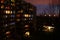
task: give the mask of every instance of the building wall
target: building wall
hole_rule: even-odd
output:
[[[5,33],[9,31],[9,34],[11,32],[11,35],[13,35],[16,34],[15,37],[16,35],[24,35],[24,34],[26,31],[30,31],[30,32],[33,31],[35,29],[35,21],[36,20],[35,17],[36,17],[36,9],[35,6],[32,5],[33,4],[27,3],[25,1],[21,1],[21,0],[15,0],[15,1],[13,0],[11,1],[11,0],[5,0],[5,1],[1,0],[1,10],[0,11],[1,13],[0,13],[0,20],[1,22],[0,22],[0,26],[4,28],[1,31],[4,33],[4,35],[7,35]],[[4,29],[4,32],[3,32]],[[16,34],[17,33],[17,34]]]

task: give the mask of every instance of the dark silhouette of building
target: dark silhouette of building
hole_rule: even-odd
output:
[[[6,40],[4,39],[8,40],[7,39],[9,40],[15,38],[19,40],[20,40],[21,36],[20,38],[21,35],[23,37],[26,31],[27,32],[28,31],[32,33],[35,28],[36,24],[35,25],[36,19],[35,20],[36,16],[36,7],[29,3],[24,2],[26,1],[20,0],[1,0],[0,3],[1,5],[0,10],[1,8],[0,13],[0,22],[1,32],[2,36],[1,34],[1,40]],[[19,36],[19,37],[18,38],[18,36]]]

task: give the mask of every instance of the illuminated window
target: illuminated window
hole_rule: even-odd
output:
[[[32,11],[33,11],[33,8],[28,9]]]
[[[23,16],[27,17],[31,17],[31,15],[30,14],[26,14]]]
[[[1,8],[4,8],[4,5],[2,5]]]
[[[4,3],[4,0],[1,0],[1,3]]]
[[[26,32],[25,33],[25,37],[29,37],[30,36],[30,32],[28,31]]]
[[[51,16],[49,13],[49,18]]]
[[[55,14],[54,17],[56,16]]]
[[[16,21],[20,21],[20,19],[16,19]]]
[[[6,35],[8,35],[12,32],[8,31],[7,30]]]
[[[13,2],[15,2],[15,0],[10,0]]]
[[[8,24],[5,24],[5,26],[8,26]]]
[[[8,10],[4,11],[6,14],[12,14],[12,11]]]
[[[15,3],[11,3],[12,6],[15,6]]]
[[[29,27],[29,25],[25,25],[25,27]]]
[[[4,34],[6,34],[6,37],[10,37],[11,32],[9,31],[8,31]]]
[[[19,10],[18,13],[23,13],[23,10]]]
[[[10,9],[9,5],[8,7],[5,7],[5,9]]]
[[[18,17],[20,17],[20,14],[15,15]]]
[[[48,15],[43,15],[46,16]]]
[[[29,17],[29,15],[27,14],[23,15],[26,17]]]
[[[48,32],[53,32],[54,28],[55,27],[49,26],[42,26],[44,27],[43,31]]]

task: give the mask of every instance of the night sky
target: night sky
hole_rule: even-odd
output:
[[[48,4],[50,2],[47,0],[26,0],[26,1],[31,3],[35,5],[42,4]]]
[[[31,3],[35,5],[40,5],[41,4],[46,5],[50,3],[51,5],[53,1],[54,5],[55,3],[56,5],[58,0],[24,0]]]
[[[49,5],[49,4],[52,5],[53,3],[56,7],[56,5],[58,2],[57,1],[59,0],[25,0],[25,1],[30,3],[36,6],[37,8],[37,14],[43,14],[41,13],[45,10],[47,14],[50,10]],[[55,10],[56,13],[57,11],[56,10],[58,9],[52,9],[51,7],[51,11]],[[47,9],[49,10],[46,10]]]

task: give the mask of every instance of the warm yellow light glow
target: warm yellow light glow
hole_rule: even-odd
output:
[[[25,25],[25,27],[29,27],[29,25]]]
[[[33,9],[32,8],[28,9],[32,11]]]
[[[55,14],[54,17],[56,16]]]
[[[23,10],[19,10],[18,13],[23,13]]]
[[[49,18],[51,16],[49,13]]]
[[[15,2],[15,0],[10,0],[13,2]]]
[[[4,8],[4,5],[2,5],[1,8]]]
[[[4,34],[6,34],[6,37],[10,37],[11,33],[12,32],[8,31]]]
[[[43,31],[49,32],[53,32],[54,28],[55,27],[49,26],[42,26],[44,27]]]
[[[6,10],[5,13],[8,14],[12,14],[12,11],[8,10]]]
[[[6,13],[10,13],[10,11],[6,11]]]
[[[30,32],[28,31],[29,32],[25,32],[25,36],[27,37],[30,36]]]
[[[28,16],[31,17],[31,15]]]
[[[27,14],[23,15],[26,17],[31,17],[31,15]]]
[[[1,3],[4,3],[4,0],[1,0]]]
[[[10,5],[15,6],[15,4],[13,3]]]
[[[15,19],[18,21],[20,21],[20,19]]]
[[[51,30],[52,27],[48,27],[47,29]]]
[[[29,17],[29,15],[27,14],[23,15],[26,17]]]
[[[6,35],[8,35],[12,32],[8,31],[7,30]]]
[[[22,13],[23,13],[23,10],[19,11]]]
[[[46,16],[48,15],[43,15]]]

